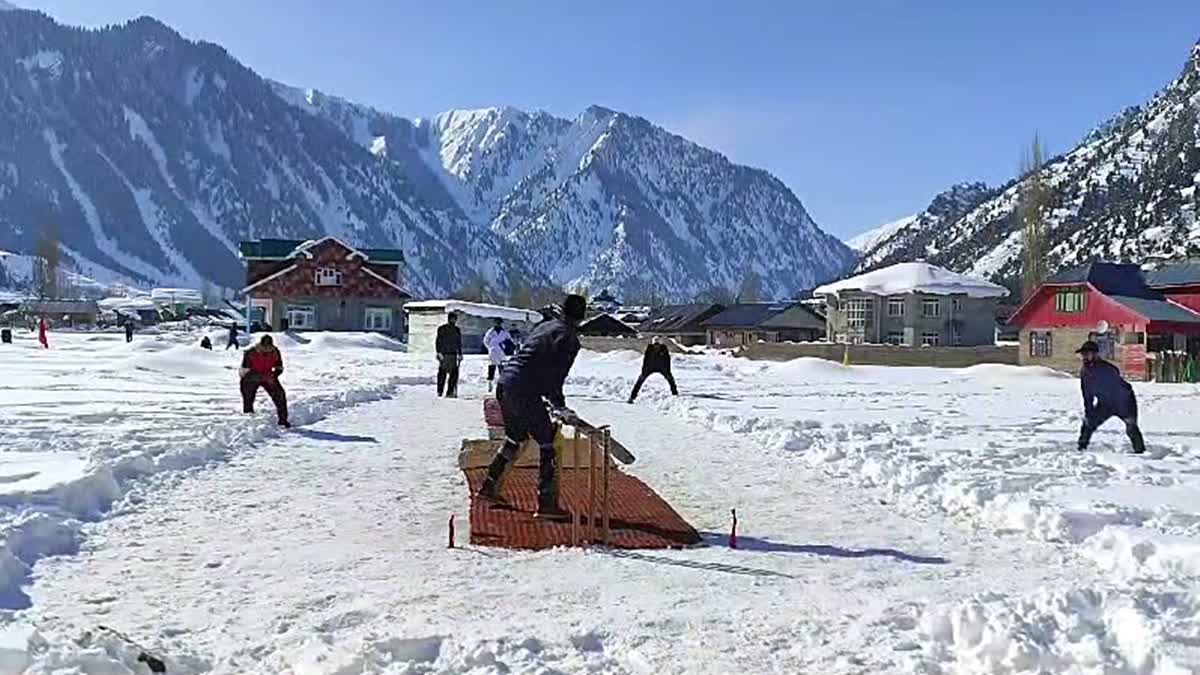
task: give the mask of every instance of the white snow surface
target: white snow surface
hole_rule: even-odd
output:
[[[1101,428],[1087,453],[1073,449],[1080,419],[1078,381],[1053,371],[993,365],[956,370],[848,366],[812,359],[767,364],[714,355],[675,357],[680,397],[652,378],[634,407],[623,402],[640,370],[639,353],[582,353],[568,382],[568,401],[589,420],[606,424],[639,458],[630,468],[703,533],[705,546],[670,552],[559,550],[529,553],[467,546],[467,492],[454,460],[462,437],[482,437],[483,355],[466,358],[461,400],[434,398],[431,358],[392,351],[394,343],[377,336],[313,334],[281,339],[298,429],[280,435],[271,424],[266,400],[255,417],[236,416],[235,353],[194,349],[196,332],[140,336],[129,346],[114,335],[53,334],[51,351],[36,350],[33,335],[19,332],[17,345],[0,352],[0,425],[17,433],[0,454],[11,482],[40,481],[39,487],[4,492],[9,575],[21,577],[20,565],[39,559],[31,577],[8,582],[4,601],[27,595],[33,605],[0,616],[0,671],[30,673],[144,673],[135,646],[98,626],[109,626],[167,661],[169,673],[421,673],[544,672],[1078,673],[1155,675],[1200,672],[1200,421],[1193,414],[1200,391],[1191,385],[1136,384],[1150,455],[1131,457],[1119,423]],[[730,507],[738,512],[740,549],[726,548]],[[446,549],[447,518],[459,514],[459,549]]]
[[[859,291],[883,295],[895,295],[915,292],[941,295],[964,294],[974,298],[1004,297],[1009,293],[1004,287],[979,278],[953,272],[927,263],[912,262],[898,264],[821,286],[814,290],[815,295],[834,295],[846,291]]]
[[[900,230],[914,222],[919,217],[915,214],[875,227],[844,241],[850,248],[861,253],[872,250],[880,243]]]

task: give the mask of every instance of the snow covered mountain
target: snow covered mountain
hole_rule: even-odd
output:
[[[898,221],[892,229],[863,249],[858,265],[859,271],[866,271],[898,263],[933,258],[937,254],[927,246],[927,242],[945,227],[965,216],[994,195],[997,191],[982,183],[960,183],[937,195],[924,210],[912,217]]]
[[[861,253],[873,248],[882,241],[890,237],[899,230],[907,226],[917,219],[918,215],[914,214],[876,227],[861,233],[845,241],[850,248]]]
[[[370,155],[328,124],[285,103],[261,78],[214,45],[190,42],[156,20],[144,18],[98,31],[62,27],[38,12],[0,12],[0,133],[0,249],[30,252],[47,226],[56,227],[67,255],[88,276],[144,283],[198,283],[207,280],[226,287],[241,287],[245,278],[235,253],[237,241],[248,236],[312,237],[330,233],[362,244],[400,246],[409,255],[407,283],[420,293],[455,288],[478,272],[490,280],[500,280],[522,268],[501,238],[473,227],[437,182]]]
[[[145,18],[97,31],[63,27],[39,12],[0,12],[0,226],[0,249],[29,253],[48,226],[57,228],[67,257],[87,276],[139,283],[242,286],[243,271],[234,251],[240,238],[269,236],[305,238],[331,234],[362,245],[400,247],[408,258],[407,282],[417,294],[444,294],[479,279],[501,294],[512,279],[656,294],[681,300],[713,285],[735,286],[749,270],[761,274],[767,295],[785,295],[835,276],[853,263],[851,251],[818,229],[790,190],[764,172],[739,166],[637,118],[593,107],[573,122],[509,109],[447,113],[431,120],[407,120],[311,91],[300,91],[262,79],[216,45],[189,41],[156,20]]]
[[[609,288],[624,296],[688,299],[715,286],[735,290],[750,273],[761,279],[766,296],[787,297],[838,275],[853,265],[853,251],[817,227],[793,193],[767,172],[733,164],[723,157],[637,117],[593,105],[571,121],[510,108],[450,111],[431,119],[410,121],[326,95],[275,84],[276,91],[291,103],[331,121],[358,144],[414,173],[429,171],[472,222],[504,239],[536,273],[566,287]]]
[[[1200,194],[1200,46],[1196,45],[1182,73],[1147,104],[1128,109],[1089,134],[1077,148],[1047,163],[1042,175],[1050,191],[1049,235],[1049,261],[1051,270],[1095,258],[1139,262],[1153,257],[1180,258],[1200,255],[1200,224],[1197,220]],[[1019,276],[1022,235],[1016,214],[1021,182],[1015,181],[993,193],[977,192],[985,198],[961,215],[919,220],[868,250],[859,266],[864,270],[903,260],[924,259],[953,269],[1009,281]]]

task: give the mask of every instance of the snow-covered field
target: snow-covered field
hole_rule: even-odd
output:
[[[0,636],[0,673],[140,673],[136,648],[98,626],[110,626],[168,661],[169,673],[752,672],[875,673],[1200,673],[1200,418],[1190,417],[1200,392],[1190,385],[1137,385],[1151,458],[1129,457],[1121,425],[1103,428],[1085,454],[1074,449],[1081,407],[1077,381],[1047,371],[994,366],[952,370],[852,367],[812,360],[765,364],[712,355],[675,360],[682,396],[672,397],[652,378],[637,405],[623,404],[640,365],[634,353],[584,354],[571,378],[567,396],[587,418],[606,422],[640,458],[632,469],[705,534],[707,545],[686,551],[642,553],[566,550],[533,553],[445,547],[446,518],[457,512],[462,542],[468,496],[454,460],[461,437],[481,435],[482,360],[468,359],[460,401],[434,398],[430,359],[400,353],[383,337],[309,334],[302,345],[284,337],[285,378],[301,429],[279,434],[265,399],[253,419],[238,415],[234,353],[200,351],[197,334],[142,336],[130,346],[114,335],[55,335],[54,349],[39,352],[28,335],[0,351],[3,500],[7,633]],[[741,548],[725,547],[730,508],[738,509]]]

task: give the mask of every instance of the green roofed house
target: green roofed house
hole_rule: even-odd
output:
[[[247,265],[247,286],[241,291],[246,297],[251,317],[275,329],[294,330],[373,331],[398,336],[403,334],[404,320],[403,305],[412,298],[402,285],[403,253],[393,249],[355,248],[333,237],[326,237],[318,240],[265,239],[240,242],[240,252]]]

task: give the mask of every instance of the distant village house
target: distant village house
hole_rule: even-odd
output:
[[[313,241],[268,239],[241,242],[241,256],[247,263],[247,285],[241,292],[246,295],[252,318],[277,330],[374,331],[398,336],[403,334],[403,306],[411,298],[401,285],[402,252],[391,249],[357,249],[331,236]]]
[[[654,310],[638,327],[639,332],[648,337],[659,337],[673,340],[683,346],[697,346],[707,344],[707,330],[704,323],[726,309],[725,305],[713,303],[699,303],[695,304],[665,306]]]
[[[731,306],[704,322],[707,333],[707,345],[725,348],[738,347],[755,343],[800,342],[821,340],[825,333],[825,318],[808,306],[800,303],[744,303]]]

